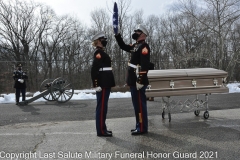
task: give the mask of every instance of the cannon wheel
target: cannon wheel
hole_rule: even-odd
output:
[[[196,116],[199,116],[200,112],[200,110],[195,110],[194,113]]]
[[[51,83],[52,83],[53,79],[46,79],[41,83],[40,88],[40,92],[42,92],[47,89],[49,89],[51,88],[47,88],[46,85],[46,84]],[[55,99],[52,95],[51,93],[48,94],[43,96],[44,99],[48,101],[55,101]]]
[[[74,93],[74,90],[72,84],[68,81],[60,77],[56,79],[52,82],[51,88],[51,92],[49,93],[51,93],[53,98],[57,101],[61,103],[63,103],[69,101],[72,97]]]
[[[207,119],[209,118],[209,112],[207,111],[205,111],[203,115],[204,118]]]

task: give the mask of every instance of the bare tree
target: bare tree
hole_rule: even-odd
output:
[[[91,12],[91,16],[93,23],[92,28],[96,29],[98,31],[106,31],[106,28],[109,24],[110,18],[106,10],[102,9],[99,9]]]
[[[155,66],[155,69],[160,69],[164,68],[161,62],[164,58],[163,56],[164,51],[163,53],[165,43],[164,42],[164,28],[161,27],[161,19],[155,15],[150,15],[145,22],[147,28],[149,32],[149,34],[147,40],[149,45],[151,49],[151,62],[153,62]],[[167,60],[169,59],[168,57]]]
[[[204,25],[205,28],[212,32],[212,33],[217,35],[218,43],[216,54],[219,54],[216,56],[218,63],[218,68],[221,69],[226,69],[226,65],[224,66],[223,67],[224,55],[224,47],[226,43],[227,37],[231,31],[233,27],[234,22],[239,19],[240,15],[240,9],[239,11],[240,1],[238,0],[204,0],[205,4],[204,2],[202,9],[197,8],[195,4],[196,3],[191,0],[182,1],[182,12],[194,18],[199,22]],[[184,3],[184,2],[188,2],[189,3]]]
[[[33,55],[29,55],[30,47],[29,45],[31,44],[31,48],[39,45],[33,46],[33,44],[36,44],[38,37],[41,37],[42,32],[45,30],[46,26],[50,21],[48,17],[52,16],[53,12],[49,8],[40,6],[42,5],[32,3],[28,3],[24,1],[15,0],[5,3],[1,0],[0,3],[0,11],[1,17],[0,22],[1,28],[0,33],[1,37],[1,46],[11,52],[10,56],[13,56],[16,61],[29,61]],[[38,14],[40,17],[39,19]]]
[[[61,54],[63,49],[64,50],[65,50],[69,48],[71,46],[67,46],[64,44],[63,43],[66,39],[70,38],[68,35],[70,28],[71,30],[72,20],[68,16],[64,16],[62,17],[56,17],[56,19],[52,22],[51,26],[52,27],[47,30],[44,31],[41,40],[41,48],[42,58],[46,63],[47,68],[45,70],[45,77],[44,75],[45,79],[47,74],[49,77],[47,78],[53,78],[53,67],[61,65],[62,64],[58,64],[59,62],[59,60],[61,60],[65,61],[65,58],[63,54]]]
[[[31,70],[30,64],[32,60],[36,59],[36,55],[38,50],[40,39],[43,32],[46,28],[47,24],[49,24],[51,20],[49,18],[55,13],[49,8],[32,2],[28,3],[26,1],[22,1],[16,0],[8,1],[8,3],[1,0],[0,3],[0,17],[1,15],[0,22],[0,45],[3,50],[8,51],[4,55],[6,60],[12,60],[17,61],[24,62],[29,70],[29,82],[31,87],[33,84],[32,78],[36,74]]]

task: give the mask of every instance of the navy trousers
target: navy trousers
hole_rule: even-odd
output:
[[[16,100],[16,102],[19,102],[20,95],[20,91],[22,95],[22,101],[25,101],[26,89],[24,88],[18,89],[20,88],[16,88],[15,96]]]
[[[106,123],[106,118],[108,107],[108,102],[110,94],[111,88],[102,88],[102,91],[100,92],[96,92],[97,101],[96,114],[96,126],[97,134],[100,135],[106,133],[107,129],[106,125],[105,121]]]
[[[148,132],[148,124],[147,107],[147,101],[145,93],[147,86],[144,86],[139,90],[136,89],[136,86],[131,86],[130,89],[131,93],[132,101],[134,108],[136,120],[136,129],[140,132]]]

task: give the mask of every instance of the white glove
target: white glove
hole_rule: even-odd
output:
[[[22,83],[25,81],[22,79],[18,79],[19,82]]]
[[[136,82],[136,86],[137,90],[141,89],[143,86],[143,85]]]
[[[147,89],[151,89],[151,85],[149,85],[148,84]]]
[[[101,92],[102,90],[103,89],[99,86],[93,89],[97,91],[95,92]]]

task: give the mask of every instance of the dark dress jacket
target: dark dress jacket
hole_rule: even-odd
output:
[[[149,46],[145,41],[141,41],[133,44],[134,45],[127,45],[123,40],[120,34],[116,34],[115,37],[119,46],[123,50],[130,53],[131,55],[131,59],[130,57],[129,63],[137,66],[138,65],[140,69],[138,70],[140,71],[139,74],[136,74],[136,69],[133,69],[135,68],[129,66],[128,68],[128,72],[127,79],[126,81],[129,86],[136,86],[136,82],[140,83],[138,84],[148,85],[149,83],[147,75],[149,69],[150,61],[150,50]]]
[[[111,67],[111,59],[107,53],[102,49],[98,47],[94,53],[92,66],[91,71],[91,75],[92,83],[94,88],[99,86],[102,88],[110,88],[115,86],[115,82],[114,77],[112,70],[100,71],[102,69],[106,67]]]
[[[26,81],[28,78],[27,74],[25,74],[27,73],[21,70],[20,72],[20,70],[16,70],[16,72],[15,70],[13,74],[14,84],[14,88],[21,89],[27,88],[26,87]],[[21,83],[17,80],[22,79],[25,81],[22,83]]]

